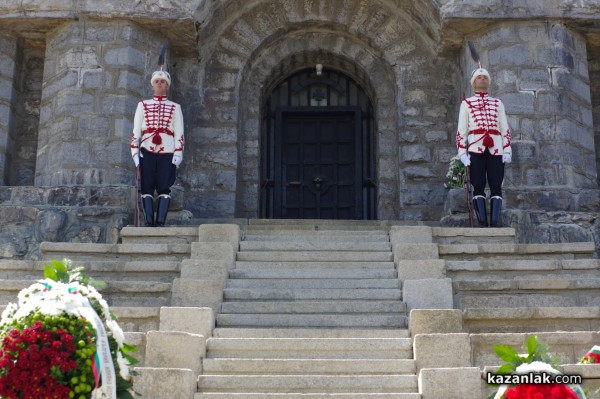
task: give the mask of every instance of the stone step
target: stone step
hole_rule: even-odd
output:
[[[120,235],[123,244],[148,244],[153,243],[176,244],[189,244],[198,241],[199,230],[197,226],[172,226],[159,228],[153,227],[135,227],[127,226],[120,230]]]
[[[342,301],[277,301],[261,302],[253,301],[245,302],[231,301],[222,303],[221,308],[221,314],[267,314],[272,313],[289,314],[342,313],[402,313],[406,312],[406,305],[399,301],[361,301],[346,300]]]
[[[65,243],[42,242],[39,247],[44,259],[62,259],[67,258],[74,261],[107,259],[116,260],[139,260],[148,259],[154,261],[180,260],[184,258],[189,258],[190,254],[190,244],[102,244],[80,243]]]
[[[561,259],[545,259],[541,260],[529,259],[480,259],[482,260],[459,261],[445,261],[447,275],[452,277],[453,281],[472,280],[476,279],[487,280],[495,280],[520,277],[531,278],[578,278],[597,277],[600,266],[600,259],[577,259],[573,260]]]
[[[589,307],[535,307],[513,308],[468,308],[463,311],[463,324],[470,333],[534,332],[567,331],[600,331],[600,306],[591,306]]]
[[[316,240],[320,241],[341,242],[389,242],[389,235],[384,232],[356,231],[279,231],[275,233],[268,231],[258,231],[250,233],[243,234],[243,240],[248,242],[263,241],[274,241],[289,242],[287,241],[311,242]]]
[[[292,393],[216,393],[196,393],[193,399],[329,399],[415,399],[421,399],[421,395],[417,393],[358,393],[354,394],[348,393],[304,393],[300,394]]]
[[[439,254],[440,258],[447,260],[473,260],[485,258],[520,259],[533,259],[537,260],[544,259],[564,259],[593,258],[595,254],[595,244],[592,242],[577,242],[573,243],[541,244],[443,244],[438,246]]]
[[[217,314],[216,321],[217,326],[222,327],[255,327],[259,328],[264,327],[295,327],[302,328],[306,327],[313,328],[361,328],[408,328],[407,316],[400,313],[396,313],[340,314],[274,314],[222,314]]]
[[[408,338],[216,338],[207,339],[207,358],[235,358],[287,359],[412,359],[412,340]]]
[[[439,244],[459,244],[482,243],[514,243],[515,237],[515,228],[488,228],[484,229],[478,228],[464,228],[432,227],[432,234],[433,242]]]
[[[401,291],[398,289],[263,289],[225,288],[223,292],[223,297],[226,301],[231,300],[329,300],[396,300],[401,300]]]
[[[84,272],[89,276],[103,281],[114,280],[131,280],[136,281],[143,280],[169,282],[180,275],[180,261],[129,261],[107,260],[87,260],[77,260],[72,262],[72,267],[84,267]],[[0,260],[0,278],[8,279],[35,280],[42,279],[44,266],[49,261],[21,260]]]
[[[111,281],[107,281],[107,287],[101,291],[103,297],[110,306],[126,306],[130,307],[143,306],[153,307],[160,306],[166,306],[170,303],[171,293],[171,284],[161,282]],[[23,289],[28,287],[36,281],[28,280],[0,280],[0,304],[7,304],[11,302],[16,302],[18,292]]]
[[[354,375],[415,374],[415,361],[411,359],[228,359],[221,358],[217,359],[203,359],[203,370],[204,374],[221,375],[234,375],[238,374],[253,375],[324,375],[339,374]]]
[[[320,270],[324,271],[329,270],[337,272],[339,271],[359,269],[382,269],[395,270],[394,262],[388,260],[384,261],[327,261],[287,261],[250,261],[238,260],[236,263],[236,270],[293,270]]]
[[[337,251],[247,251],[237,253],[237,261],[267,262],[306,261],[322,262],[329,261],[338,262],[357,261],[388,262],[393,261],[393,257],[391,252],[359,252]]]
[[[222,376],[217,375],[199,375],[198,380],[198,392],[234,392],[247,393],[251,392],[260,393],[322,393],[326,392],[339,393],[364,393],[368,392],[379,393],[385,392],[402,393],[417,393],[417,377],[413,375],[347,375],[325,376],[290,375],[283,376],[263,375],[259,376],[251,375]]]
[[[278,289],[292,288],[299,289],[322,289],[326,288],[337,289],[374,289],[378,288],[385,289],[400,289],[400,282],[396,279],[347,279],[341,278],[337,279],[333,278],[309,278],[287,279],[280,278],[266,279],[230,279],[226,283],[226,288],[246,288],[250,289],[255,288]]]
[[[220,338],[410,338],[410,332],[406,329],[378,329],[374,328],[364,329],[337,329],[315,328],[226,328],[218,327],[213,330],[213,337]]]
[[[248,219],[248,227],[254,227],[263,226],[267,227],[288,226],[297,226],[328,227],[332,226],[353,227],[351,226],[376,227],[387,226],[391,223],[395,225],[396,221],[392,222],[383,220],[359,220],[325,219]],[[417,224],[417,222],[408,222],[408,224]],[[397,222],[397,223],[401,224],[404,222]]]
[[[388,252],[392,250],[389,242],[361,242],[344,242],[328,241],[324,239],[322,240],[284,241],[244,241],[240,242],[240,251],[330,251],[373,252],[383,251]]]
[[[462,309],[471,308],[551,307],[571,307],[600,306],[600,278],[576,279],[561,279],[557,278],[535,279],[520,278],[511,280],[481,281],[483,280],[453,282],[453,287],[455,306]]]
[[[384,269],[362,268],[344,268],[341,261],[339,266],[329,268],[325,263],[320,269],[295,267],[291,268],[285,268],[262,266],[265,264],[257,264],[256,268],[243,267],[230,270],[229,275],[230,279],[245,279],[293,278],[297,279],[304,278],[320,278],[329,279],[333,278],[356,279],[384,279],[397,278],[397,272],[393,267],[393,263]]]

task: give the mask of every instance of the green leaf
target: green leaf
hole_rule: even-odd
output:
[[[63,262],[55,260],[51,260],[50,262],[51,264],[59,275],[62,274],[66,274],[67,272],[67,266]]]
[[[519,360],[519,356],[516,350],[513,348],[509,346],[503,345],[494,345],[493,348],[496,354],[503,360],[507,362],[512,363],[516,362]]]
[[[47,264],[45,265],[44,266],[44,278],[50,279],[57,282],[59,281],[58,276],[54,268],[51,266]]]
[[[496,373],[499,374],[508,374],[516,370],[514,365],[510,363],[506,363],[499,368]]]
[[[130,353],[130,352],[134,353],[138,351],[138,350],[135,346],[130,344],[124,343],[122,348],[122,352],[125,353]]]
[[[527,350],[529,355],[531,356],[536,354],[537,350],[537,340],[536,336],[532,336],[534,335],[530,336],[527,342]]]

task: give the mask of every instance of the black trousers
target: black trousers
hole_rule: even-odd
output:
[[[502,161],[502,155],[496,156],[489,153],[487,148],[484,153],[480,154],[474,153],[469,153],[471,162],[470,171],[471,184],[473,185],[473,196],[477,196],[480,195],[485,197],[485,188],[487,182],[489,184],[491,197],[497,196],[502,197],[502,185],[504,177],[504,164]]]
[[[142,156],[140,159],[141,179],[141,193],[154,195],[155,189],[158,195],[165,194],[170,194],[170,187],[174,184],[176,177],[176,166],[172,164],[173,153],[156,154],[141,148]]]

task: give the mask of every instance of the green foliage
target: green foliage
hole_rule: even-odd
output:
[[[536,336],[530,336],[524,348],[528,352],[525,354],[520,354],[512,347],[504,345],[495,345],[493,348],[498,357],[506,362],[506,363],[499,368],[497,372],[499,374],[506,374],[514,372],[519,365],[538,361],[546,363],[555,368],[559,362],[559,358],[549,354],[547,345],[542,343],[538,343]]]
[[[445,187],[449,189],[454,188],[461,188],[465,187],[466,177],[466,168],[458,156],[454,156],[450,161],[448,171],[446,175],[446,181],[444,184]]]
[[[57,282],[68,283],[77,282],[83,285],[93,286],[92,287],[99,291],[107,287],[104,281],[95,280],[84,273],[84,267],[71,267],[71,260],[65,259],[62,262],[57,260],[51,260],[49,264],[44,264],[44,278],[50,279]]]

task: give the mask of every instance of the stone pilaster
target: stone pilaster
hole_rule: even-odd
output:
[[[138,100],[152,96],[149,77],[156,64],[162,40],[148,31],[130,22],[101,22],[82,20],[61,26],[48,34],[45,61],[35,182],[36,186],[56,185],[133,184],[133,167],[129,147],[134,113]]]
[[[17,53],[17,40],[11,36],[5,35],[0,35],[0,133],[0,186],[5,185],[7,180],[8,162],[7,154],[11,146],[11,131],[14,120],[12,105],[15,95],[14,86],[15,68]]]
[[[506,168],[505,188],[524,187],[532,188],[546,186],[584,189],[597,187],[597,176],[587,55],[585,38],[560,22],[528,22],[499,24],[482,36],[472,38],[481,54],[483,66],[490,69],[492,83],[491,95],[502,99],[505,105],[513,138],[513,163]],[[465,47],[466,72],[465,81],[468,86],[471,71],[476,68]],[[465,94],[470,95],[472,89],[468,87]]]

